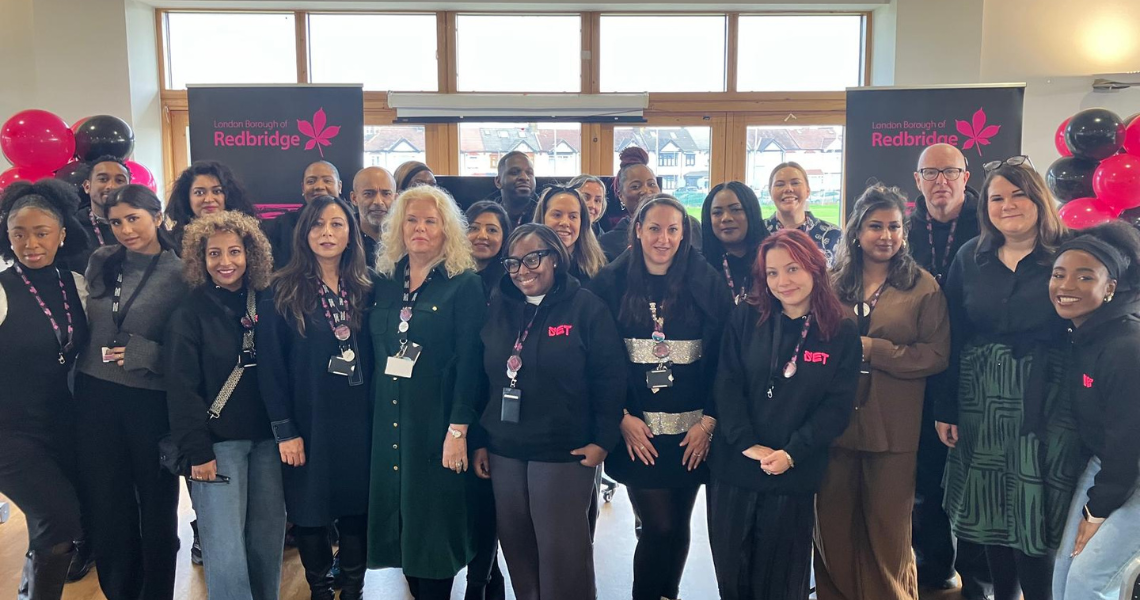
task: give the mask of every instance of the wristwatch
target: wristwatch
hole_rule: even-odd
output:
[[[1107,518],[1095,517],[1093,516],[1086,505],[1083,507],[1084,519],[1091,524],[1100,524],[1104,522]]]
[[[449,426],[448,429],[448,433],[455,439],[461,439],[464,437],[464,433],[459,430]]]

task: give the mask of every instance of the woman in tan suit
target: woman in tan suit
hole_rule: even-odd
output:
[[[865,191],[855,204],[833,272],[834,283],[848,318],[855,320],[861,333],[863,360],[855,407],[849,426],[832,447],[829,465],[817,498],[816,571],[819,600],[897,600],[918,598],[916,565],[911,547],[911,521],[917,452],[926,377],[944,370],[948,364],[950,333],[945,299],[932,275],[921,269],[904,249],[906,227],[905,198],[895,189],[876,185]]]

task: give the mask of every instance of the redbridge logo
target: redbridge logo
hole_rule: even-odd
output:
[[[972,117],[971,122],[956,120],[956,129],[967,138],[961,150],[975,148],[979,156],[983,155],[981,146],[989,145],[991,138],[999,133],[1001,125],[986,125],[987,117],[983,108],[979,108]]]
[[[298,120],[298,128],[302,134],[310,138],[306,143],[304,149],[307,151],[316,147],[323,159],[323,147],[331,146],[331,140],[338,135],[340,127],[335,125],[326,127],[326,115],[322,107],[317,110],[314,114],[311,122],[304,120]]]
[[[301,146],[301,136],[291,131],[288,126],[289,120],[256,121],[252,120],[240,121],[216,121],[214,123],[213,141],[215,147],[271,147],[285,151]],[[311,122],[301,119],[297,120],[297,130],[308,139],[303,150],[317,149],[323,159],[323,148],[331,146],[332,140],[339,134],[340,126],[327,125],[327,117],[323,107],[314,112]],[[226,133],[225,129],[241,129],[236,133]]]

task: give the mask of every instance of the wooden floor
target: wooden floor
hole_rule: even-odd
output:
[[[628,600],[632,578],[632,558],[635,544],[632,513],[624,489],[620,489],[612,503],[603,505],[598,525],[595,556],[599,600]],[[717,596],[708,542],[703,498],[698,501],[693,520],[693,542],[684,577],[680,596],[685,600],[714,600]],[[12,507],[12,518],[0,526],[0,598],[12,598],[18,586],[27,540],[24,518],[17,508]],[[175,598],[179,600],[207,600],[202,568],[190,565],[189,553],[192,535],[189,523],[192,517],[189,500],[183,488],[180,510],[180,534],[182,549],[179,554]],[[412,600],[399,570],[378,570],[367,573],[365,596],[367,600]],[[296,550],[288,549],[285,555],[281,600],[307,600],[308,592]],[[106,600],[98,588],[97,578],[94,571],[83,580],[66,587],[64,600]],[[921,600],[959,600],[959,594],[955,591],[935,593],[924,593]],[[458,579],[452,595],[453,600],[463,600],[464,585],[462,575]],[[513,593],[508,592],[508,598],[514,599]]]

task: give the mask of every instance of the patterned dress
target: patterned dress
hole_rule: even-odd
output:
[[[798,229],[808,234],[825,255],[829,266],[834,265],[836,255],[842,236],[842,229],[838,226],[815,217],[811,212],[807,210],[805,222]],[[779,221],[777,216],[773,215],[763,223],[770,234],[784,228],[783,224]]]

